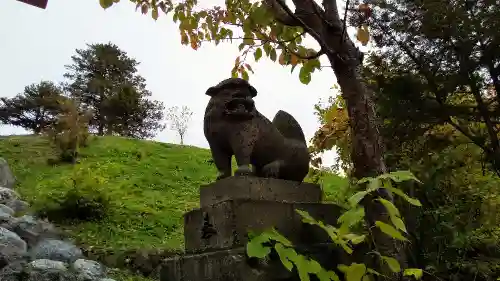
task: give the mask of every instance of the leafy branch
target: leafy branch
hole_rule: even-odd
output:
[[[360,202],[367,196],[382,188],[386,189],[402,198],[411,205],[422,206],[418,199],[412,198],[392,184],[411,180],[419,182],[417,178],[409,171],[398,171],[380,175],[374,178],[363,178],[357,182],[358,185],[366,184],[366,189],[358,192],[349,198],[350,208],[337,219],[338,227],[329,225],[315,219],[304,210],[295,210],[302,218],[303,223],[318,226],[326,232],[334,244],[339,246],[347,253],[351,255],[354,251],[353,246],[367,241],[366,235],[353,233],[351,228],[363,221],[365,214]],[[335,271],[325,269],[316,261],[296,252],[293,243],[276,230],[272,228],[259,234],[250,233],[251,238],[246,247],[248,257],[265,258],[274,250],[278,255],[284,267],[291,272],[295,266],[301,281],[309,281],[311,274],[316,276],[321,280],[341,281],[339,277]],[[393,239],[407,241],[405,235],[407,231],[406,227],[399,211],[393,203],[382,198],[376,198],[384,206],[390,218],[390,223],[377,221],[375,225],[385,234]],[[382,274],[362,263],[351,263],[350,265],[340,264],[336,268],[344,274],[346,281],[357,281],[368,280],[366,276],[382,276]],[[396,258],[382,255],[377,250],[370,253],[377,255],[381,261],[387,265],[392,272],[401,273],[405,276],[412,276],[418,280],[423,276],[423,270],[416,268],[403,268]]]

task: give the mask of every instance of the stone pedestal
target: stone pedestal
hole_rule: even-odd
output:
[[[250,177],[230,177],[202,187],[200,193],[200,208],[186,213],[184,217],[185,255],[167,259],[161,268],[160,281],[252,281],[289,280],[293,275],[281,266],[279,260],[264,264],[258,260],[250,260],[245,254],[245,247],[248,240],[248,231],[261,231],[274,227],[296,245],[300,245],[309,250],[314,249],[312,254],[320,260],[324,259],[329,260],[342,254],[329,244],[330,240],[326,233],[318,227],[302,223],[301,217],[296,213],[295,209],[305,210],[313,217],[328,224],[334,224],[341,210],[337,205],[321,203],[322,191],[318,185],[273,179]]]

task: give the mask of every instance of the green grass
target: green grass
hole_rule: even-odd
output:
[[[82,244],[107,249],[154,248],[160,247],[174,249],[183,247],[182,224],[182,215],[187,211],[197,207],[199,198],[199,186],[215,180],[216,169],[207,162],[210,158],[209,150],[193,147],[114,137],[93,138],[88,147],[83,149],[80,163],[74,166],[65,164],[53,166],[47,164],[47,159],[55,157],[53,150],[44,138],[30,136],[0,138],[0,156],[6,159],[18,180],[17,190],[27,202],[41,206],[55,193],[72,187],[61,183],[66,182],[77,173],[99,179],[98,188],[103,190],[111,199],[111,208],[107,217],[103,221],[61,226]]]
[[[107,217],[100,221],[61,226],[81,244],[102,250],[110,249],[114,250],[158,248],[175,250],[183,248],[183,222],[182,217],[185,212],[198,207],[200,185],[214,181],[217,173],[215,167],[207,162],[211,159],[210,150],[200,148],[116,137],[92,137],[88,147],[82,149],[79,163],[75,165],[65,164],[53,166],[48,164],[46,160],[57,157],[46,139],[33,136],[13,136],[0,138],[0,156],[7,160],[18,181],[16,188],[23,198],[36,208],[44,207],[56,195],[72,189],[72,178],[83,178],[86,183],[106,194],[111,200]],[[340,202],[347,187],[347,181],[339,176],[329,174],[320,181],[325,186],[326,200],[332,202]]]

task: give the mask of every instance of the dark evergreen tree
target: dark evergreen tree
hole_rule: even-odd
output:
[[[0,98],[0,121],[3,123],[22,127],[35,133],[39,134],[53,124],[55,117],[60,110],[60,101],[64,99],[62,88],[49,81],[43,81],[37,84],[32,84],[25,87],[24,92],[17,95],[11,98],[4,97]]]
[[[76,55],[72,56],[73,64],[66,66],[68,71],[64,76],[69,79],[66,87],[73,97],[81,101],[82,106],[87,109],[91,109],[94,114],[90,121],[90,129],[94,130],[98,135],[120,135],[139,138],[153,137],[157,131],[162,128],[160,122],[163,117],[164,105],[160,102],[148,100],[152,93],[146,89],[145,79],[136,73],[138,62],[112,43],[106,44],[88,44],[86,49],[76,49]]]

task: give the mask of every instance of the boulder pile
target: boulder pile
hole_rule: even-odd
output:
[[[49,222],[27,214],[29,207],[28,203],[20,199],[19,195],[13,190],[15,179],[6,161],[0,157],[0,281],[115,281],[106,277],[108,269],[99,262],[86,259],[81,250],[70,241],[64,238],[64,234]]]

